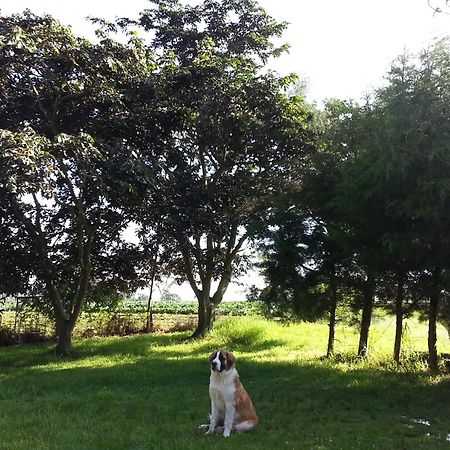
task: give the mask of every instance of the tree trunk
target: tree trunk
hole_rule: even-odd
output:
[[[156,253],[152,262],[151,276],[150,289],[148,300],[147,308],[146,323],[146,332],[148,333],[153,332],[153,328],[154,324],[153,323],[152,300],[154,284],[156,274],[157,262],[157,253]]]
[[[400,364],[401,362],[401,347],[403,327],[403,312],[404,292],[404,288],[405,280],[404,273],[398,271],[397,278],[397,291],[395,308],[396,314],[396,327],[394,349],[394,361]]]
[[[337,298],[337,292],[336,277],[334,272],[330,282],[330,295],[331,303],[330,308],[329,331],[327,350],[327,357],[331,357],[334,353],[335,331],[336,320]]]
[[[145,331],[148,333],[150,333],[154,331],[153,312],[151,306],[151,299],[149,298],[147,310],[146,320],[146,324]]]
[[[363,302],[363,306],[361,324],[358,352],[358,357],[367,357],[369,352],[369,333],[371,322],[374,301],[375,283],[375,279],[372,273],[368,273],[364,288]]]
[[[212,303],[209,296],[203,294],[197,299],[199,300],[198,315],[198,323],[196,329],[191,337],[195,339],[196,338],[202,338],[209,332],[213,330],[216,314],[216,304]]]
[[[207,308],[206,327],[206,331],[209,332],[213,330],[215,320],[216,312],[216,306],[214,303],[210,302]]]
[[[57,337],[57,344],[55,349],[55,353],[59,356],[67,356],[70,352],[72,344],[72,334],[74,326],[67,320],[58,320],[56,325]]]
[[[432,272],[432,282],[430,299],[429,312],[428,341],[428,359],[429,369],[433,371],[438,371],[437,335],[437,320],[440,296],[440,280],[441,270],[437,268]]]
[[[55,353],[61,356],[65,356],[69,354],[72,346],[72,336],[73,330],[81,312],[88,288],[91,271],[91,265],[88,259],[82,270],[79,286],[72,304],[72,309],[67,319],[63,304],[55,286],[54,285],[48,286],[49,295],[52,300],[54,310],[57,338],[57,345],[55,349]]]
[[[191,337],[194,339],[203,338],[206,334],[208,330],[209,320],[209,315],[208,311],[210,307],[209,292],[201,291],[198,297],[198,321],[197,326],[194,332]]]
[[[209,332],[213,330],[216,314],[216,307],[222,300],[231,278],[231,272],[226,272],[223,276],[215,293],[212,297],[210,296],[211,286],[211,278],[206,278],[203,282],[203,289],[199,291],[197,297],[199,305],[198,308],[198,323],[196,329],[191,337],[195,339],[204,337]]]
[[[14,338],[18,344],[21,344],[21,323],[20,316],[21,311],[19,298],[17,295],[16,300],[15,318],[14,321]]]

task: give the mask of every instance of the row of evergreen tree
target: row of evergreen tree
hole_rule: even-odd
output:
[[[429,322],[428,342],[429,364],[432,369],[437,369],[436,327],[439,320],[448,326],[450,322],[450,51],[448,39],[436,42],[418,55],[404,54],[393,63],[383,87],[374,91],[363,104],[347,101],[329,101],[317,125],[320,134],[318,149],[298,171],[298,189],[280,197],[271,212],[270,223],[262,249],[264,256],[263,268],[270,287],[263,293],[266,299],[290,307],[304,317],[316,318],[328,313],[330,322],[328,354],[333,353],[336,306],[341,302],[348,302],[361,314],[358,356],[367,355],[369,347],[369,330],[374,307],[383,307],[396,314],[396,330],[394,359],[400,363],[403,319],[417,310]]]

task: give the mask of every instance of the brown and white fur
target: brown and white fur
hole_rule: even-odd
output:
[[[255,409],[249,396],[241,383],[235,367],[235,363],[236,359],[232,353],[224,350],[219,350],[212,353],[209,359],[211,366],[211,372],[209,390],[211,401],[211,405],[210,424],[202,427],[208,427],[206,434],[211,434],[215,432],[223,432],[223,437],[228,437],[232,431],[243,432],[252,430],[254,426],[258,423],[258,419]]]

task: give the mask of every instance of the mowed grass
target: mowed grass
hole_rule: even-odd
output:
[[[148,335],[75,341],[73,356],[62,360],[50,355],[50,344],[0,349],[0,449],[122,449],[450,449],[450,380],[448,375],[430,375],[423,360],[413,358],[413,349],[426,349],[426,325],[410,322],[406,345],[412,359],[400,368],[390,363],[392,332],[389,319],[375,321],[372,331],[372,357],[367,361],[359,361],[353,357],[357,344],[357,332],[342,328],[338,330],[337,350],[343,353],[331,361],[321,358],[326,348],[327,324],[284,324],[253,317],[220,320],[213,334],[203,341],[186,342],[188,334]],[[208,384],[209,374],[208,355],[216,348],[231,349],[238,358],[237,367],[244,385],[254,401],[260,420],[258,427],[249,434],[233,434],[230,438],[205,436],[197,425],[206,423],[209,410]],[[439,351],[450,353],[449,337],[440,328]]]

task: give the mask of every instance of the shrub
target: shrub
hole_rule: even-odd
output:
[[[5,328],[1,327],[3,328],[0,328],[0,346],[4,346],[13,345],[17,343],[15,334],[12,330]]]

